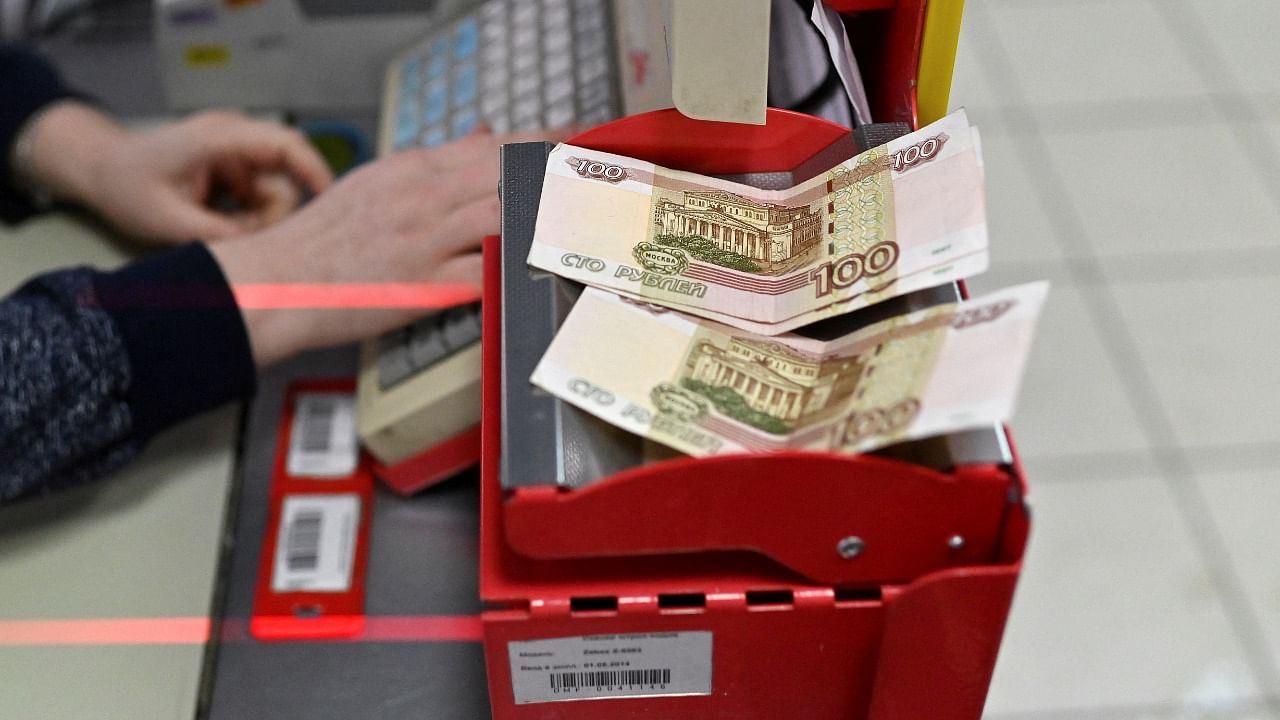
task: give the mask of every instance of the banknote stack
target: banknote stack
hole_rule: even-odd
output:
[[[1043,282],[850,328],[844,336],[820,341],[793,330],[914,291],[952,282],[987,269],[983,171],[976,131],[960,110],[930,126],[859,155],[787,190],[767,190],[657,166],[634,159],[562,144],[550,152],[529,265],[587,285],[531,378],[537,386],[613,424],[690,455],[786,450],[863,451],[905,440],[1007,421],[1047,288]]]

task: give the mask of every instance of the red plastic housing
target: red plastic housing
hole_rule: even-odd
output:
[[[878,457],[807,453],[681,459],[637,467],[576,491],[544,487],[505,491],[501,486],[501,240],[489,237],[485,245],[480,574],[486,659],[493,716],[497,720],[615,720],[632,718],[770,720],[792,716],[820,720],[979,720],[1030,531],[1024,484],[1016,453],[1011,464],[962,466],[941,472]],[[510,642],[579,636],[709,630],[713,635],[711,695],[639,697],[516,704],[508,655]],[[630,117],[583,132],[571,142],[708,175],[792,170],[849,131],[813,117],[770,109],[764,127],[698,122],[668,110]],[[915,122],[914,82],[925,0],[827,0],[840,11],[859,11],[854,38],[877,120]],[[862,540],[862,551],[844,558],[837,548],[851,535]]]
[[[356,393],[354,379],[318,379],[294,382],[286,393],[277,435],[278,439],[270,492],[270,509],[260,557],[250,631],[258,640],[294,640],[351,637],[361,633],[365,625],[364,604],[366,571],[373,496],[373,477],[368,456],[362,453],[354,472],[350,477],[336,479],[297,477],[286,472],[297,394],[308,392]],[[307,495],[354,494],[360,497],[360,517],[349,589],[344,592],[275,592],[272,588],[272,575],[284,501],[286,496]]]
[[[477,464],[480,456],[481,426],[477,425],[394,465],[387,465],[372,459],[373,474],[391,490],[401,496],[410,496],[435,485]]]
[[[806,453],[677,460],[634,468],[583,490],[532,489],[504,492],[499,481],[501,422],[500,267],[497,238],[487,242],[483,397],[481,591],[491,608],[483,617],[492,708],[497,720],[545,718],[778,718],[800,711],[814,719],[979,718],[1015,584],[1029,525],[1019,467],[969,466],[944,473],[877,457]],[[506,650],[511,641],[603,634],[707,629],[714,634],[714,693],[706,696],[610,699],[516,705]],[[780,169],[803,161],[840,136],[837,126],[797,114],[771,110],[764,128],[700,124],[669,110],[628,118],[584,133],[572,141],[689,169],[722,173]],[[850,533],[864,540],[865,551],[848,561],[835,548]],[[948,545],[952,535],[965,538],[961,548]]]

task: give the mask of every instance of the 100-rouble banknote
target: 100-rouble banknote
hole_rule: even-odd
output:
[[[531,381],[549,392],[623,429],[695,456],[790,449],[859,452],[905,440],[988,425],[1009,419],[1048,284],[1035,282],[957,304],[942,305],[872,324],[835,340],[821,341],[795,335],[761,336],[674,312],[654,309],[593,288],[585,289],[535,370]]]
[[[577,281],[758,332],[773,334],[921,288],[938,285],[986,270],[987,244],[983,174],[974,134],[963,109],[923,129],[863,153],[787,190],[769,191],[562,143],[550,153],[529,264]]]

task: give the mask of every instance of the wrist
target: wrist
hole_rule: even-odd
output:
[[[127,133],[106,115],[86,104],[73,100],[61,100],[43,108],[30,118],[20,133],[14,146],[14,168],[17,179],[39,197],[91,206],[110,166],[110,155]]]
[[[264,307],[247,307],[239,304],[239,294],[237,294],[238,307],[248,335],[251,350],[256,367],[263,368],[273,365],[307,349],[304,323],[308,320],[297,311]],[[210,243],[207,248],[219,265],[233,293],[241,286],[267,282],[267,278],[279,278],[285,276],[274,265],[279,257],[273,240],[268,232]]]

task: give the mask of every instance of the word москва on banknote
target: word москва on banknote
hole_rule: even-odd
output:
[[[695,456],[790,449],[859,452],[902,441],[1004,422],[1010,417],[1047,286],[1044,282],[1010,288],[978,299],[930,308],[875,323],[832,341],[820,341],[795,335],[767,336],[645,305],[588,287],[574,306],[533,374],[532,381],[552,394],[630,432]]]

